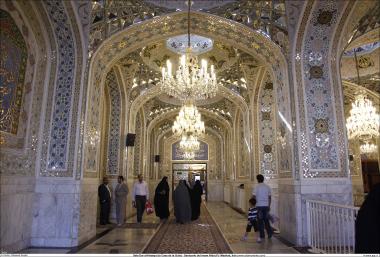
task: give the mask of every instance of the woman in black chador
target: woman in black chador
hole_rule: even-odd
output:
[[[155,190],[154,203],[156,215],[158,217],[162,220],[168,218],[170,214],[169,211],[169,191],[170,191],[166,176],[164,176],[161,181],[157,186]]]
[[[192,215],[192,220],[195,220],[199,218],[200,212],[201,198],[203,191],[202,185],[201,184],[199,180],[198,179],[195,183],[191,192],[191,197]]]
[[[366,198],[359,211],[356,220],[356,232],[355,249],[355,253],[380,253],[380,184],[377,184],[369,193]]]

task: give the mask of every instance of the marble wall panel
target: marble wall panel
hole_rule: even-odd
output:
[[[32,226],[31,226],[33,214],[33,195],[35,183],[35,178],[31,177],[21,177],[1,176],[0,185],[0,198],[1,196],[0,207],[1,212],[0,219],[0,238],[1,236],[0,245],[0,250],[7,252],[16,252],[30,245],[31,232]]]
[[[278,194],[279,198],[278,205],[278,215],[280,218],[280,225],[281,235],[289,241],[299,246],[307,246],[306,199],[308,199],[353,206],[352,205],[352,188],[350,179],[346,178],[331,178],[329,179],[324,179],[302,180],[301,182],[297,182],[290,180],[280,180],[279,183]]]
[[[37,178],[34,198],[32,232],[31,245],[39,247],[69,247],[76,246],[78,242],[79,210],[80,182],[70,179]]]
[[[208,183],[208,201],[223,201],[223,189],[224,187],[222,182],[218,181],[209,180]]]
[[[99,183],[99,179],[92,179],[88,178],[83,180],[81,185],[80,204],[80,213],[78,233],[78,243],[80,244],[91,238],[96,235],[96,225],[98,213],[97,214],[98,201],[99,203],[97,191]]]
[[[298,229],[299,231],[299,225],[297,221],[298,217],[300,217],[298,212],[299,208],[297,208],[299,195],[295,194],[280,192],[278,202],[279,202],[278,207],[278,215],[280,219],[280,226],[279,228],[281,232],[281,237],[286,238],[288,242],[297,243],[297,235],[299,234]]]

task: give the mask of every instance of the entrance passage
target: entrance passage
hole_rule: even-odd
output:
[[[200,217],[198,219],[187,224],[176,224],[174,215],[171,215],[168,221],[162,225],[150,241],[150,242],[144,249],[143,253],[176,253],[180,254],[193,253],[207,253],[211,254],[222,253],[233,253],[218,227],[212,218],[204,204],[202,204]]]
[[[174,190],[180,180],[185,180],[190,184],[188,185],[193,186],[196,180],[200,180],[203,190],[203,196],[206,201],[207,199],[207,164],[205,163],[173,163],[172,169],[173,167],[172,186],[173,190]]]

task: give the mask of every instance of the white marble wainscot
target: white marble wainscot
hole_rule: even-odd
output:
[[[223,191],[224,189],[223,194],[223,201],[227,203],[231,203],[231,190],[232,192],[231,187],[233,187],[229,184],[224,184]]]
[[[78,233],[80,210],[81,181],[70,178],[63,178],[41,177],[36,180],[35,194],[34,201],[31,246],[38,247],[72,247],[78,245]]]
[[[249,207],[249,203],[248,202],[250,198],[252,195],[253,182],[251,181],[245,181],[241,180],[243,181],[238,181],[230,182],[224,186],[224,201],[228,202],[232,207],[239,209],[245,212],[247,212]],[[239,184],[244,184],[244,189],[239,188]],[[229,194],[229,202],[227,201],[226,200],[226,194]]]
[[[111,205],[110,216],[109,218],[111,222],[116,223],[116,210],[115,197],[115,193],[114,191],[116,187],[117,183],[117,177],[113,178],[108,177],[109,183],[108,185],[112,195],[111,198]],[[102,182],[103,181],[99,180],[98,185],[99,186]],[[97,198],[98,204],[99,202],[99,198]],[[99,219],[99,214],[98,217]]]
[[[271,190],[271,200],[270,213],[278,217],[279,217],[279,203],[278,184],[278,179],[268,179],[263,182],[270,186]],[[280,219],[280,221],[275,223],[273,226],[279,229],[281,221]],[[256,183],[255,185],[257,185]]]
[[[81,186],[80,203],[79,231],[78,242],[79,245],[84,242],[90,239],[96,235],[96,226],[98,214],[98,192],[97,192],[99,184],[99,178],[86,178],[82,180]]]
[[[132,194],[133,186],[136,180],[129,180],[126,182],[129,190],[129,192],[127,196],[126,213],[126,218],[132,217],[132,216],[136,215],[136,207],[135,209],[132,205]]]
[[[219,180],[208,180],[207,190],[208,201],[223,201],[223,182]]]
[[[303,179],[300,181],[294,181],[290,179],[283,179],[279,180],[279,207],[278,211],[280,219],[280,228],[282,237],[299,246],[307,246],[307,240],[306,207],[306,199],[316,200],[335,203],[352,206],[352,186],[350,178],[315,178],[313,179]]]
[[[1,230],[0,239],[0,251],[3,252],[13,253],[29,246],[30,245],[31,231],[31,226],[33,214],[33,199],[35,183],[35,177],[11,176],[0,175],[0,192],[1,198],[0,207],[1,211],[0,220],[0,226]]]

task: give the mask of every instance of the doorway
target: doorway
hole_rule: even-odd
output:
[[[199,180],[202,186],[203,190],[203,194],[202,198],[207,201],[207,163],[173,163],[172,166],[172,184],[173,192],[179,181],[180,180],[185,180],[189,183],[190,187],[192,187],[197,179],[198,180]]]

